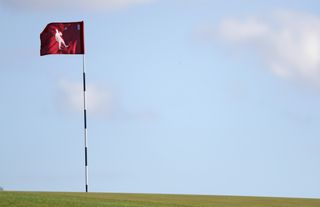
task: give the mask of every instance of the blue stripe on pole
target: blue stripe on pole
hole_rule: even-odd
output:
[[[84,76],[86,76],[84,71],[83,73],[83,90],[86,91],[86,77]]]
[[[87,120],[86,109],[84,109],[84,128],[87,129]]]
[[[88,166],[87,157],[87,147],[85,147],[85,166]]]

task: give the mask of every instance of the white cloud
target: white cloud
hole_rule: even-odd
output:
[[[227,19],[222,21],[220,27],[221,36],[222,35],[227,39],[234,41],[238,41],[249,40],[253,38],[260,38],[267,34],[269,29],[268,26],[261,22],[253,18],[249,18],[249,19],[242,21],[241,21],[234,19]]]
[[[87,109],[89,114],[96,115],[106,117],[112,116],[115,111],[115,98],[111,90],[102,87],[97,85],[91,84],[87,84]],[[79,112],[83,110],[83,90],[81,82],[72,82],[64,80],[59,81],[59,104],[60,102],[62,107],[70,112]]]
[[[282,78],[294,80],[301,80],[320,88],[320,17],[311,14],[288,11],[279,11],[272,14],[271,18],[263,20],[257,17],[252,17],[241,20],[233,18],[222,20],[219,27],[219,35],[226,41],[237,47],[248,47],[255,50],[266,62],[270,70],[276,75]]]
[[[116,9],[120,9],[138,5],[148,4],[157,1],[155,0],[0,0],[1,3],[5,4],[14,8],[17,8],[25,10],[33,9],[50,10],[54,11],[55,10],[60,11],[61,9],[70,10],[78,9],[85,10],[93,10]]]
[[[133,120],[148,121],[156,119],[158,115],[154,110],[149,109],[145,108],[139,109],[132,109],[128,110],[122,107],[114,91],[109,88],[96,84],[89,83],[86,88],[86,97],[87,113],[91,116],[98,118],[118,119],[123,120]],[[72,113],[81,114],[83,109],[83,89],[82,82],[78,82],[68,81],[63,79],[59,81],[58,92],[57,96],[60,109],[68,113]]]

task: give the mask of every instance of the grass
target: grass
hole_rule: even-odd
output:
[[[166,195],[144,194],[125,194],[103,193],[60,193],[38,192],[8,192],[4,191],[0,193],[0,207],[320,207],[320,199],[306,199],[284,198],[245,197],[219,196],[182,195]]]

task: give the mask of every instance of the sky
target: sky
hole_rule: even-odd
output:
[[[6,190],[29,191],[84,191],[84,152],[82,102],[82,55],[52,55],[40,57],[40,33],[49,22],[85,21],[85,65],[87,73],[89,192],[159,193],[291,197],[320,198],[320,109],[320,2],[316,0],[269,0],[229,0],[225,1],[195,0],[72,0],[66,1],[0,0],[1,45],[0,56],[0,106],[2,110],[0,118],[0,186]]]

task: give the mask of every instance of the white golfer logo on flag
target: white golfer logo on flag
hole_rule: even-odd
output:
[[[61,48],[62,45],[66,48],[70,46],[66,45],[64,39],[62,37],[63,33],[62,35],[62,32],[61,32],[56,29],[56,31],[55,38],[59,45],[59,50],[62,50],[62,46]]]

